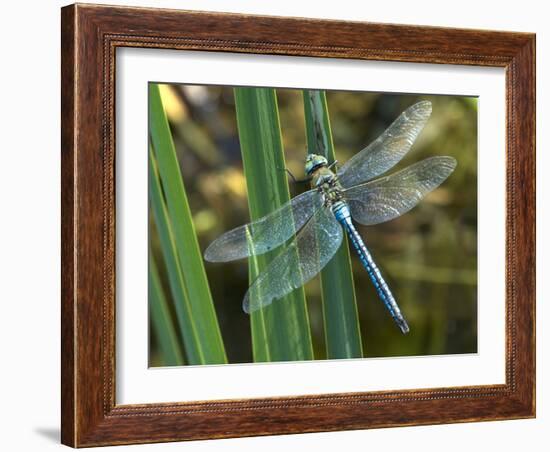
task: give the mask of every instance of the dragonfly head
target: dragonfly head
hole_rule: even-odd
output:
[[[315,154],[308,154],[305,161],[305,171],[307,176],[310,176],[314,171],[323,166],[327,166],[329,161],[323,156]]]

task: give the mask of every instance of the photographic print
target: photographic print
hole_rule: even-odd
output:
[[[149,83],[149,367],[467,354],[477,353],[477,97],[458,96]]]
[[[61,442],[78,447],[365,429],[535,417],[535,35],[529,33],[200,12],[77,4],[62,8],[62,99]]]

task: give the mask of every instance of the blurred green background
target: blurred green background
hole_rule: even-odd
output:
[[[390,222],[368,227],[356,224],[411,327],[409,335],[402,335],[379,299],[369,278],[356,255],[351,253],[364,356],[375,357],[467,353],[477,352],[477,98],[470,97],[422,95],[403,95],[338,91],[326,92],[337,160],[343,163],[382,133],[403,110],[420,100],[430,100],[433,107],[432,116],[410,152],[395,168],[395,171],[429,156],[446,155],[455,157],[459,166],[449,178],[410,212]],[[161,98],[169,121],[201,251],[222,233],[249,221],[249,215],[236,120],[234,95],[231,87],[176,85],[160,85]],[[247,261],[205,265],[229,363],[253,362],[249,318],[242,310],[242,300],[249,284]],[[297,178],[302,178],[306,146],[303,99],[300,90],[276,89],[287,166]],[[326,359],[319,277],[305,285],[315,359]],[[150,336],[150,366],[162,365],[157,338],[151,327]],[[150,242],[152,253],[160,256],[158,235],[151,219]],[[291,195],[295,196],[310,187],[290,182]],[[168,286],[166,273],[159,267],[161,285]]]

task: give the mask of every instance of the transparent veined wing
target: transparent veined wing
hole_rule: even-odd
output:
[[[374,141],[350,159],[338,170],[337,174],[344,189],[369,180],[384,173],[400,161],[409,150],[426,123],[431,113],[431,102],[423,101],[413,105],[406,110]]]
[[[270,304],[275,300],[281,298],[304,284],[315,276],[331,259],[342,243],[343,232],[341,227],[330,210],[324,207],[317,210],[313,216],[296,237],[280,254],[273,259],[250,286],[243,302],[243,308],[245,312],[250,313]]]
[[[438,186],[452,173],[456,166],[456,161],[453,157],[437,156],[423,160],[391,175],[349,188],[344,191],[344,198],[348,201],[353,219],[364,225],[372,225],[391,220],[405,213],[411,209],[428,193]]]
[[[318,191],[310,190],[297,196],[273,212],[251,223],[238,227],[223,234],[209,245],[204,254],[205,260],[212,262],[225,262],[244,258],[253,254],[257,255],[265,253],[282,244],[297,232],[323,203]]]

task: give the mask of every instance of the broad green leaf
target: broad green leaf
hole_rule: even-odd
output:
[[[234,88],[239,137],[248,192],[248,198],[251,220],[257,219],[275,210],[290,199],[285,164],[277,103],[275,90],[266,88]],[[299,288],[280,300],[251,314],[251,325],[254,361],[289,361],[314,359],[306,301],[303,288]],[[250,282],[254,279],[277,253],[276,251],[249,259]]]
[[[171,315],[168,303],[161,283],[157,265],[151,251],[149,250],[148,283],[149,309],[153,332],[158,341],[162,359],[163,366],[172,366],[184,364],[183,355],[174,324]]]
[[[363,356],[361,338],[354,287],[352,269],[348,244],[346,237],[342,245],[334,257],[321,272],[321,281],[323,305],[323,311],[327,358],[358,358]],[[335,160],[335,156],[325,91],[304,90],[303,94],[308,152],[325,156],[331,165]]]
[[[150,202],[163,256],[167,274],[180,332],[189,364],[204,364],[203,354],[192,316],[188,295],[179,263],[172,229],[163,196],[156,163],[152,148],[149,152],[149,194]]]
[[[151,83],[149,87],[149,103],[150,109],[149,124],[151,141],[153,146],[161,186],[165,201],[169,227],[172,232],[176,255],[184,288],[187,295],[188,316],[187,322],[191,323],[195,331],[197,342],[196,346],[200,352],[200,360],[202,364],[219,364],[227,362],[224,346],[204,267],[202,256],[198,243],[173,141],[166,115],[163,107],[158,85]],[[180,298],[175,297],[176,303],[184,303]]]

